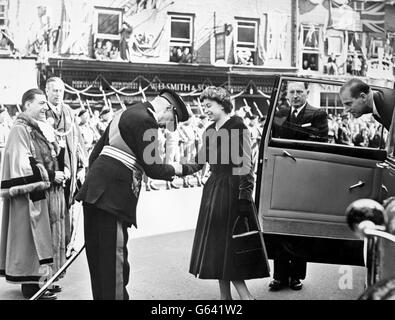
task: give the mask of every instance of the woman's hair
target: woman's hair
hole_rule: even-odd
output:
[[[225,89],[221,87],[210,86],[210,87],[205,88],[200,97],[201,102],[205,99],[207,99],[215,101],[220,104],[221,104],[224,109],[224,112],[228,114],[232,112],[233,106],[231,102],[231,98],[229,92]]]
[[[33,88],[25,92],[22,97],[22,106],[23,110],[25,110],[25,106],[26,102],[30,102],[34,100],[36,95],[44,95],[44,92],[41,90],[37,88]]]

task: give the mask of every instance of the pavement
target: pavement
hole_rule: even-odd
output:
[[[131,273],[128,289],[131,300],[216,300],[220,297],[217,280],[201,280],[188,273],[190,256],[199,207],[202,188],[189,188],[191,189],[165,190],[147,192],[143,189],[138,206],[138,229],[129,229],[130,238],[128,245]],[[269,278],[262,279],[248,280],[247,285],[257,300],[355,300],[362,292],[364,287],[365,269],[361,267],[357,267],[309,263],[303,289],[299,291],[287,289],[277,292],[268,292]],[[85,253],[84,251],[76,260],[68,270],[65,278],[60,281],[64,291],[57,295],[59,300],[91,300],[90,278]],[[20,290],[20,286],[8,283],[0,277],[0,300],[23,300]],[[79,247],[83,242],[82,223],[80,222],[76,243]],[[233,299],[240,299],[232,286]],[[272,260],[268,261],[272,269]],[[163,190],[165,185],[159,184]]]

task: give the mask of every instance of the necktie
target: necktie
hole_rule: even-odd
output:
[[[297,109],[295,109],[292,111],[291,118],[291,122],[296,122],[297,116]]]

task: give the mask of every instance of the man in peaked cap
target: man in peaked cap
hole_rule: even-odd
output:
[[[102,135],[105,131],[112,119],[113,113],[109,108],[103,108],[100,113],[99,116],[100,120],[97,124],[97,128],[99,132],[100,135]]]
[[[165,89],[155,98],[151,102],[139,103],[123,111],[116,113],[112,121],[94,148],[89,159],[89,169],[86,179],[76,199],[83,202],[86,252],[91,278],[93,299],[120,300],[129,298],[126,288],[129,277],[129,270],[127,246],[128,235],[127,228],[133,225],[137,228],[136,217],[136,207],[139,197],[143,172],[149,177],[155,179],[171,181],[176,174],[181,176],[182,170],[181,164],[163,164],[159,154],[158,125],[166,125],[169,130],[175,130],[179,122],[187,121],[189,117],[187,108],[179,96],[173,90]]]

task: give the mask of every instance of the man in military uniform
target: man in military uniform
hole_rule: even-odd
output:
[[[97,130],[98,130],[100,135],[102,135],[105,131],[107,127],[112,120],[112,118],[113,114],[109,108],[103,108],[100,113],[99,118],[100,116],[100,120],[97,125]]]
[[[129,298],[126,288],[129,277],[129,271],[127,245],[128,236],[127,229],[133,225],[137,228],[136,217],[136,209],[144,172],[149,178],[171,181],[176,174],[181,176],[182,170],[181,164],[163,164],[160,157],[158,135],[159,125],[166,124],[171,131],[176,129],[178,121],[183,122],[189,119],[188,110],[179,96],[173,91],[165,89],[155,99],[150,102],[136,104],[126,110],[118,112],[93,150],[89,159],[89,172],[83,185],[76,199],[83,202],[86,251],[91,278],[93,299],[120,300]]]

